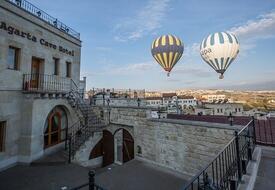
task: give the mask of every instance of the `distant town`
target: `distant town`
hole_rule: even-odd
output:
[[[246,116],[265,117],[275,117],[275,91],[245,91],[223,90],[186,90],[164,91],[151,91],[127,89],[122,90],[112,89],[98,89],[92,88],[86,95],[86,99],[89,99],[92,105],[101,105],[103,104],[113,106],[137,106],[135,105],[151,107],[161,113],[174,114],[206,115]]]

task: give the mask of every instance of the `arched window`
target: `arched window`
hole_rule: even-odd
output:
[[[45,124],[44,131],[44,148],[47,148],[51,146],[55,145],[64,141],[66,137],[66,129],[68,124],[67,117],[66,113],[62,107],[55,107],[49,114]]]

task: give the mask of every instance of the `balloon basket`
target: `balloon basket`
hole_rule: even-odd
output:
[[[219,77],[219,79],[223,79],[224,77],[224,75],[222,73]]]

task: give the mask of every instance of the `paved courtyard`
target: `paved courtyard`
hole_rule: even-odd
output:
[[[183,186],[186,181],[184,180],[184,176],[178,174],[146,163],[135,160],[133,160],[121,166],[113,165],[109,167],[98,169],[96,172],[96,183],[108,190],[150,190],[154,189],[163,190],[176,190]],[[74,164],[67,164],[63,165],[41,166],[16,166],[0,173],[0,189],[7,190],[60,190],[60,188],[67,185],[68,189],[82,184],[88,182],[88,174],[89,168],[82,167]]]
[[[262,151],[262,155],[261,159],[257,176],[254,188],[254,190],[270,190],[275,189],[275,148],[263,148]]]

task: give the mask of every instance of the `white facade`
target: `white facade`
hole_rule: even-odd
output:
[[[243,115],[243,106],[242,104],[232,103],[208,103],[204,104],[204,106],[205,108],[212,109],[213,115],[229,115],[230,113],[234,115],[239,116]]]
[[[168,108],[169,111],[169,108],[171,112],[174,112],[174,109],[175,111],[178,104],[179,109],[183,110],[191,107],[193,108],[197,106],[197,100],[193,97],[174,96],[173,96],[171,97],[150,97],[145,99],[146,103],[147,106],[156,107],[163,106]]]
[[[224,101],[226,98],[226,96],[224,95],[208,94],[210,95],[202,95],[202,98],[206,100],[206,102],[210,102],[211,103],[217,101]]]
[[[0,170],[13,165],[19,162],[29,163],[61,145],[64,139],[64,130],[77,120],[73,109],[69,104],[65,97],[66,93],[72,88],[72,80],[75,86],[79,86],[80,82],[80,65],[81,43],[79,39],[68,34],[70,31],[65,31],[45,21],[12,3],[8,1],[0,1],[0,121],[2,129],[0,133],[2,137],[0,152]],[[54,127],[61,128],[59,132],[54,135],[53,130]],[[56,120],[61,121],[56,123]]]

